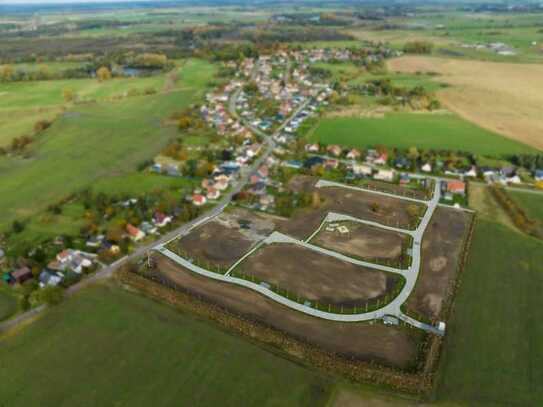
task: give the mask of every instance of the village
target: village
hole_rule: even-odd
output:
[[[310,176],[355,187],[415,198],[432,199],[433,185],[437,182],[440,193],[440,204],[462,209],[468,206],[469,180],[515,186],[525,184],[526,169],[514,166],[496,167],[479,165],[473,156],[458,151],[451,160],[451,152],[420,151],[413,147],[405,151],[378,146],[364,150],[335,144],[325,145],[310,142],[304,138],[306,125],[324,113],[330,104],[330,97],[336,92],[334,84],[312,76],[310,67],[317,62],[360,60],[360,56],[347,49],[324,49],[279,51],[275,54],[243,59],[240,63],[229,62],[224,65],[235,73],[227,83],[205,95],[205,102],[195,110],[183,113],[186,121],[182,131],[199,133],[203,124],[213,135],[215,143],[188,147],[177,140],[165,148],[164,152],[142,170],[163,177],[188,178],[188,185],[177,193],[168,192],[146,197],[124,197],[121,201],[101,196],[83,196],[76,198],[90,201],[98,208],[96,216],[107,221],[106,225],[95,224],[83,230],[75,245],[69,245],[74,239],[60,236],[44,247],[33,248],[25,255],[9,260],[4,248],[0,253],[4,282],[11,285],[27,284],[34,280],[34,287],[67,287],[79,281],[85,275],[110,266],[145,246],[153,246],[154,242],[219,206],[230,205],[289,218],[296,210],[309,207],[315,202],[310,193],[289,189],[289,182],[298,176]],[[377,52],[366,52],[364,63],[373,63],[396,54],[385,48]],[[543,170],[536,169],[529,177],[537,183],[543,182]]]

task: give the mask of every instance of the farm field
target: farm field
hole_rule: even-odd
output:
[[[313,141],[329,144],[340,144],[348,146],[364,148],[370,146],[381,145],[400,148],[408,148],[413,146],[426,149],[435,149],[468,150],[476,154],[495,156],[516,153],[527,153],[535,151],[528,146],[501,136],[464,120],[453,114],[429,113],[388,113],[381,117],[337,117],[323,118],[309,137]]]
[[[146,298],[115,287],[96,286],[87,289],[55,308],[20,332],[0,339],[0,378],[4,384],[2,388],[2,403],[11,406],[126,405],[179,405],[179,401],[192,405],[256,405],[315,406],[324,405],[328,397],[331,380],[237,337],[224,332],[211,325]]]
[[[439,377],[439,383],[436,394],[438,401],[451,401],[463,404],[536,406],[543,404],[543,327],[537,323],[538,315],[534,310],[540,309],[543,305],[540,293],[543,288],[543,243],[534,239],[511,231],[503,226],[488,221],[478,220],[466,268],[462,277],[462,284],[457,295],[454,313],[448,327],[449,334],[446,340]]]
[[[540,135],[543,131],[543,118],[540,107],[543,103],[542,89],[543,85],[543,67],[539,64],[519,64],[456,60],[454,59],[410,56],[391,60],[388,64],[390,69],[404,73],[425,72],[436,72],[441,75],[435,78],[452,86],[438,92],[438,97],[446,107],[465,119],[484,128],[543,151],[543,140]],[[492,144],[505,146],[506,143],[496,138]]]
[[[174,126],[166,126],[163,122],[172,112],[180,110],[199,98],[216,70],[211,64],[192,59],[181,74],[183,89],[150,96],[133,97],[119,102],[101,102],[93,105],[77,106],[65,113],[31,145],[31,158],[5,157],[0,159],[0,171],[5,177],[0,187],[0,209],[3,213],[0,223],[0,227],[4,227],[17,217],[22,218],[36,213],[71,193],[91,185],[94,181],[111,176],[119,176],[134,173],[138,164],[158,153],[177,132]]]
[[[539,222],[543,224],[543,193],[536,193],[516,192],[510,189],[507,192],[517,203],[526,213],[527,217]]]

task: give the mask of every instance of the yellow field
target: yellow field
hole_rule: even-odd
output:
[[[412,73],[417,72],[435,72],[440,74],[435,80],[452,85],[438,92],[438,97],[447,108],[468,120],[488,129],[536,148],[543,150],[543,65],[501,63],[414,56],[406,56],[389,61],[389,68],[395,71]]]

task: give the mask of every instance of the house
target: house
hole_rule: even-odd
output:
[[[228,183],[229,182],[224,180],[220,180],[214,183],[213,188],[217,189],[219,191],[223,191],[227,189],[229,185]]]
[[[325,159],[321,157],[315,156],[307,159],[304,163],[304,167],[309,169],[315,166],[322,165],[325,161]]]
[[[425,163],[421,168],[422,171],[428,173],[432,172],[432,167],[430,163]]]
[[[457,180],[450,180],[452,181],[447,181],[446,190],[452,194],[456,194],[465,195],[466,186],[465,182]]]
[[[371,175],[373,171],[372,167],[362,164],[353,164],[352,166],[352,170],[355,175],[358,175],[371,176]]]
[[[215,200],[219,198],[220,197],[220,193],[217,189],[210,187],[207,191],[206,198],[209,200]]]
[[[87,239],[86,243],[85,243],[87,247],[96,248],[101,246],[102,242],[105,238],[105,236],[103,235],[96,235],[98,236],[93,236],[88,239]]]
[[[377,165],[385,165],[387,162],[388,158],[388,154],[386,153],[382,153],[372,162]]]
[[[283,163],[282,165],[288,168],[298,169],[302,168],[303,164],[301,161],[297,160],[288,160],[284,162]]]
[[[327,159],[324,164],[324,166],[328,169],[337,169],[339,165],[339,161],[335,159]]]
[[[126,229],[126,230],[128,234],[131,239],[132,240],[136,242],[144,238],[145,237],[145,233],[143,232],[138,228],[130,224],[127,224]]]
[[[39,278],[39,284],[41,288],[48,286],[58,286],[62,281],[64,277],[63,274],[55,272],[50,270],[45,269],[40,273]]]
[[[33,276],[32,271],[27,266],[20,268],[12,272],[11,271],[11,276],[15,283],[21,284],[28,280],[33,278]]]
[[[267,178],[269,175],[269,170],[267,166],[265,165],[263,165],[259,167],[257,172],[260,177],[265,178]]]
[[[340,156],[342,152],[342,148],[338,145],[331,145],[327,147],[327,152],[331,154],[336,157],[338,157]]]
[[[375,180],[379,180],[391,182],[394,180],[395,175],[395,171],[393,170],[383,169],[379,169],[377,173],[373,176]]]
[[[319,148],[319,144],[315,144],[317,143],[313,144],[309,144],[305,145],[305,150],[308,152],[315,153],[319,152],[320,146]]]
[[[145,221],[139,225],[139,229],[145,234],[147,235],[150,234],[155,234],[157,231],[157,227],[153,224],[149,222]]]
[[[153,221],[156,226],[160,228],[161,228],[172,222],[172,218],[161,212],[156,212],[153,216]]]
[[[534,177],[536,181],[543,181],[543,169],[537,169],[534,174]]]
[[[261,204],[262,209],[264,209],[274,204],[275,200],[274,196],[269,194],[265,194],[265,195],[260,196],[259,201],[260,206]]]
[[[355,149],[352,149],[346,154],[346,158],[349,159],[355,160],[359,158],[360,158],[361,154],[359,150]]]
[[[399,181],[400,185],[405,185],[410,183],[410,176],[408,174],[402,173],[400,176]]]
[[[195,206],[201,206],[205,204],[206,204],[207,200],[206,197],[200,194],[194,194],[192,197],[192,201]]]

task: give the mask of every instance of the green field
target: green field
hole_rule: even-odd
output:
[[[85,102],[96,101],[100,102],[109,101],[113,98],[122,98],[135,91],[141,93],[148,89],[153,89],[158,92],[172,89],[166,89],[168,73],[148,77],[134,78],[116,78],[102,82],[95,79],[77,79],[0,83],[0,146],[8,145],[13,138],[25,135],[31,135],[35,123],[40,120],[51,120],[64,109],[71,108],[72,104],[65,101],[64,96],[64,90],[71,90],[79,102]],[[203,62],[192,61],[185,65],[176,67],[180,81],[172,86],[174,90],[180,90],[185,87],[199,87],[205,85],[202,80],[208,80],[209,69],[205,67]],[[190,77],[190,82],[183,81],[183,77]],[[77,105],[74,109],[80,109]]]
[[[73,192],[83,189],[106,177],[130,175],[135,171],[137,165],[157,154],[177,132],[174,126],[165,125],[164,121],[172,112],[177,111],[199,100],[216,71],[214,66],[199,60],[190,60],[181,72],[180,89],[150,96],[133,97],[117,102],[101,102],[94,104],[76,106],[62,115],[38,140],[30,146],[31,157],[26,159],[18,157],[0,157],[0,172],[4,181],[0,184],[0,210],[3,214],[0,220],[0,228],[4,227],[17,218],[21,219],[35,214]]]
[[[2,405],[13,407],[18,406],[146,406],[152,405],[163,406],[315,406],[324,405],[329,395],[330,379],[276,355],[240,338],[222,331],[212,325],[135,294],[116,288],[99,286],[87,289],[56,308],[49,310],[47,314],[19,333],[0,339],[0,380],[2,384]]]
[[[437,395],[438,401],[454,401],[468,404],[538,406],[543,405],[543,326],[539,320],[539,311],[543,306],[543,243],[532,238],[524,236],[496,223],[480,220],[477,225],[466,269],[462,277],[462,285],[457,296],[455,310],[449,325],[440,374]]]
[[[383,118],[355,117],[323,118],[317,127],[309,136],[312,141],[316,141],[326,144],[337,144],[362,148],[370,146],[383,145],[391,147],[406,148],[413,146],[423,149],[446,149],[466,151],[482,155],[499,156],[508,154],[534,152],[532,148],[508,139],[472,124],[452,114],[410,113],[388,113]]]
[[[14,314],[18,309],[18,304],[17,299],[13,292],[12,288],[3,282],[0,282],[0,321],[4,320]]]
[[[543,223],[543,191],[538,193],[520,192],[516,192],[512,190],[508,190],[509,195],[515,200],[526,213],[529,218]]]

